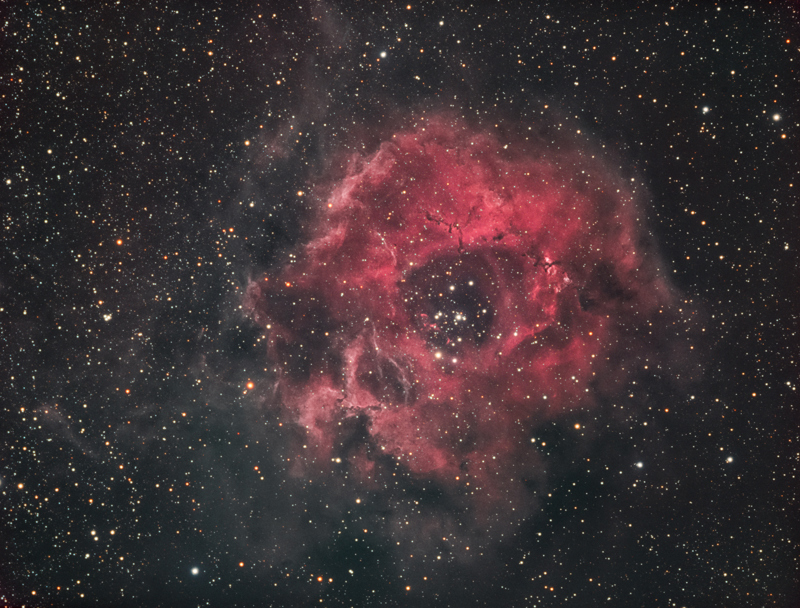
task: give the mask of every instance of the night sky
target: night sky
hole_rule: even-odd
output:
[[[0,196],[0,604],[11,606],[556,606],[797,607],[800,603],[798,532],[798,218],[800,110],[800,17],[793,3],[413,2],[11,2],[0,7],[0,121],[2,149]]]

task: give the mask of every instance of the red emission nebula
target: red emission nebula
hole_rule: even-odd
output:
[[[363,483],[379,478],[388,461],[457,495],[470,482],[469,496],[502,494],[511,501],[521,478],[536,475],[537,457],[530,430],[547,420],[584,410],[623,385],[632,358],[656,351],[641,338],[643,327],[665,312],[674,295],[659,271],[631,188],[588,152],[534,141],[440,116],[390,135],[372,155],[349,158],[345,175],[313,194],[320,206],[304,243],[278,272],[249,283],[245,309],[268,337],[268,358],[279,374],[269,400],[304,430],[305,453],[317,463],[345,462]],[[351,436],[354,418],[361,422],[360,440],[354,443]]]

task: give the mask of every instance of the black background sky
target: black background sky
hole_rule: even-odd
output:
[[[0,9],[1,214],[0,281],[0,599],[10,605],[463,606],[797,606],[800,601],[797,555],[797,222],[800,30],[793,3],[615,3],[299,2],[5,3]],[[622,176],[638,185],[667,273],[697,318],[691,338],[705,366],[701,376],[643,388],[622,413],[615,403],[591,413],[596,423],[587,435],[570,434],[571,420],[535,429],[546,442],[547,481],[536,514],[492,552],[493,569],[458,562],[407,567],[393,559],[389,539],[360,531],[381,519],[378,510],[343,508],[327,517],[328,505],[348,503],[347,486],[308,482],[291,476],[283,460],[292,443],[292,425],[244,387],[271,383],[258,328],[241,315],[241,296],[249,278],[283,262],[313,215],[307,193],[337,149],[369,150],[397,120],[437,108],[484,120],[518,121],[600,151]]]

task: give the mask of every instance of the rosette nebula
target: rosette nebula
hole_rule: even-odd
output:
[[[479,535],[507,520],[528,516],[536,502],[532,488],[541,480],[546,465],[532,441],[533,429],[547,421],[583,413],[625,385],[633,358],[659,356],[653,328],[669,309],[673,293],[661,274],[631,185],[585,150],[459,120],[439,116],[389,134],[376,151],[348,158],[338,176],[325,178],[312,194],[318,207],[305,239],[282,268],[249,284],[245,308],[267,336],[268,358],[278,377],[265,402],[280,409],[300,428],[305,457],[295,463],[298,476],[342,466],[354,484],[383,490],[398,476],[437,490],[437,516],[426,521],[440,532],[450,524],[441,512],[459,513],[460,526],[468,519]],[[392,534],[403,536],[399,522]]]

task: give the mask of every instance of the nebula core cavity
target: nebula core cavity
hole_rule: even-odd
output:
[[[278,372],[275,400],[306,433],[304,441],[318,462],[346,462],[365,479],[375,477],[388,460],[411,474],[454,489],[472,480],[472,487],[511,496],[523,478],[537,475],[530,430],[548,419],[585,409],[623,382],[625,361],[641,326],[671,302],[670,289],[656,269],[632,190],[601,162],[582,150],[560,151],[555,146],[440,116],[390,135],[374,154],[350,158],[345,176],[317,192],[319,211],[307,239],[277,274],[250,281],[245,308],[268,337],[269,359]]]

